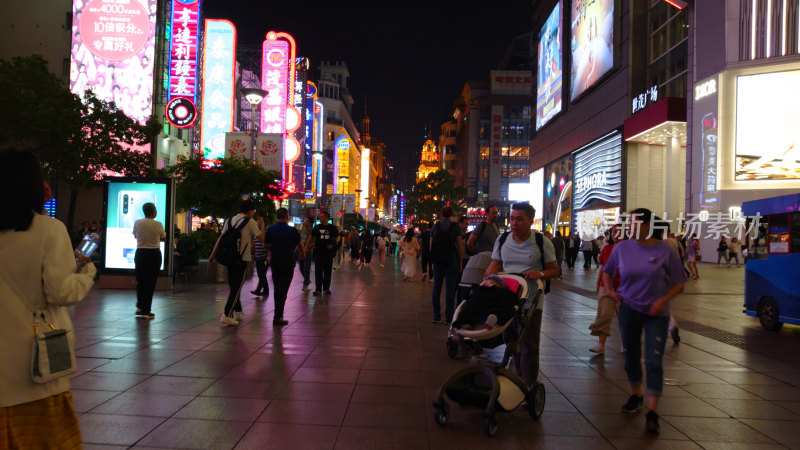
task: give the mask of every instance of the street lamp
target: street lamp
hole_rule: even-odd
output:
[[[257,133],[255,113],[255,107],[259,105],[263,99],[269,92],[258,88],[243,88],[239,91],[251,105],[251,132],[253,136],[253,149],[255,148],[255,142],[257,137]],[[252,160],[255,161],[257,151],[253,150]]]

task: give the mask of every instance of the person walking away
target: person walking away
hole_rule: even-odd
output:
[[[310,275],[311,266],[313,255],[308,255],[304,252],[301,252],[299,256],[299,265],[303,279],[303,285],[302,290],[305,291],[309,290],[309,286],[311,282]],[[313,219],[310,217],[306,217],[303,221],[302,227],[300,231],[301,243],[304,247],[308,245],[308,242],[312,232]]]
[[[220,322],[226,325],[238,325],[243,316],[240,295],[249,263],[253,262],[250,249],[254,238],[263,241],[265,232],[264,218],[259,216],[257,221],[251,220],[255,213],[255,204],[250,200],[243,200],[240,204],[240,213],[224,222],[220,236],[217,240],[209,258],[210,265],[213,261],[223,236],[234,229],[240,230],[239,244],[238,249],[242,259],[228,266],[228,274],[229,294]]]
[[[390,242],[391,246],[390,249],[390,253],[392,256],[396,256],[397,252],[398,242],[400,238],[398,231],[394,230],[392,230],[389,234]]]
[[[677,255],[670,246],[649,235],[653,213],[643,207],[631,212],[629,226],[631,238],[616,245],[603,269],[604,285],[612,288],[607,293],[617,301],[623,332],[625,351],[625,368],[630,386],[631,394],[628,400],[621,408],[622,412],[633,413],[643,407],[641,352],[641,338],[644,331],[644,337],[648,404],[649,411],[646,415],[645,432],[652,434],[660,433],[657,410],[663,387],[663,356],[666,342],[669,319],[669,301],[683,291],[686,278]],[[613,288],[613,277],[618,271],[621,278],[618,289]]]
[[[427,226],[423,225],[420,228],[420,233],[419,237],[421,250],[422,281],[433,281],[433,266],[430,260],[430,230]]]
[[[410,228],[403,239],[399,243],[401,250],[401,255],[404,259],[401,267],[401,271],[404,276],[404,281],[413,281],[418,274],[418,259],[420,251],[420,245],[417,239],[415,239],[414,230]]]
[[[731,267],[730,261],[734,259],[736,260],[736,267],[738,268],[740,267],[739,254],[741,250],[741,243],[734,236],[731,240],[728,250],[728,262],[727,267]]]
[[[257,288],[250,293],[259,296],[269,296],[269,287],[267,279],[267,272],[269,264],[268,251],[264,242],[256,239],[253,243],[253,250],[254,263],[256,270],[258,281]]]
[[[162,262],[162,256],[159,243],[166,241],[166,233],[162,223],[154,220],[157,213],[156,206],[152,203],[145,203],[142,208],[145,218],[137,220],[133,227],[133,234],[138,242],[134,260],[135,264],[135,274],[137,285],[137,293],[136,316],[145,319],[154,319],[154,315],[151,310],[152,300]]]
[[[355,264],[360,266],[361,262],[360,259],[361,251],[360,247],[361,245],[359,233],[356,229],[351,230],[349,242],[351,262]]]
[[[81,449],[83,444],[70,388],[70,371],[65,368],[63,376],[41,383],[33,381],[31,370],[35,311],[44,315],[44,320],[39,320],[39,333],[50,332],[47,322],[67,331],[67,338],[72,347],[75,337],[68,307],[81,301],[92,288],[96,270],[90,259],[80,255],[77,263],[70,236],[63,223],[44,214],[43,206],[52,196],[36,157],[28,151],[11,149],[0,151],[3,163],[0,167],[0,189],[11,194],[4,201],[0,224],[0,333],[0,449]]]
[[[718,259],[717,261],[718,267],[722,267],[721,260],[725,260],[726,265],[729,266],[728,248],[728,244],[725,237],[721,236],[718,246],[717,250],[718,254]]]
[[[565,242],[561,235],[560,231],[556,231],[555,236],[551,239],[554,249],[556,258],[556,262],[558,267],[558,274],[556,278],[558,280],[563,280],[562,263],[565,258]]]
[[[362,250],[364,258],[364,262],[362,266],[369,266],[373,255],[375,239],[371,231],[365,228],[363,233],[361,237],[362,245]]]
[[[492,254],[492,261],[483,278],[502,272],[524,274],[529,286],[528,307],[539,289],[535,280],[540,279],[544,282],[556,276],[557,272],[555,253],[552,243],[539,233],[531,230],[535,215],[535,209],[528,203],[514,203],[511,207],[510,225],[511,231],[505,233],[498,238]],[[518,355],[514,355],[514,365],[518,375],[522,377],[527,386],[532,386],[538,377],[539,367],[539,352],[541,325],[545,298],[543,293],[531,317],[525,340],[521,345]],[[504,342],[515,342],[518,335],[522,330],[522,324],[516,323],[508,327]]]
[[[587,237],[581,239],[580,250],[583,254],[584,259],[584,263],[583,268],[586,269],[591,269],[591,262],[593,250],[592,251],[593,245],[593,240]]]
[[[699,242],[696,238],[696,234],[692,234],[688,239],[686,248],[687,262],[686,264],[689,270],[690,274],[689,273],[690,278],[695,280],[699,279],[699,273],[697,263],[701,258]]]
[[[602,245],[603,247],[603,242],[604,236],[601,235],[596,237],[592,242],[592,256],[594,263],[595,261],[595,266],[599,268],[600,264],[598,260],[599,255]]]
[[[385,261],[387,249],[387,246],[390,245],[387,241],[386,232],[382,230],[380,234],[376,239],[376,246],[379,258],[380,267],[385,267]]]
[[[269,253],[269,258],[273,281],[275,305],[273,319],[273,326],[283,326],[289,323],[284,317],[284,310],[289,288],[293,278],[295,265],[298,253],[302,253],[304,249],[301,239],[301,235],[295,227],[289,225],[289,211],[285,208],[279,208],[276,212],[277,223],[269,227],[266,231],[264,239],[264,244]]]
[[[467,250],[472,254],[484,252],[491,252],[495,242],[500,233],[497,223],[499,215],[497,206],[493,205],[489,205],[487,209],[487,219],[481,222],[470,235],[466,245]]]
[[[597,313],[595,320],[589,327],[592,336],[598,336],[599,343],[589,349],[592,353],[604,354],[606,341],[611,333],[611,324],[613,319],[616,315],[616,300],[608,294],[609,289],[605,287],[602,269],[598,275],[597,285],[598,301]],[[616,244],[624,240],[624,235],[621,224],[615,224],[611,229],[607,239],[607,245],[604,246],[599,257],[601,268],[606,264]],[[612,277],[613,289],[616,290],[619,285],[619,274],[617,273]]]
[[[573,231],[567,238],[565,242],[566,249],[566,253],[568,269],[574,269],[575,264],[579,250],[580,246],[580,239],[577,238]]]
[[[451,205],[445,205],[441,212],[442,218],[434,224],[431,230],[430,239],[430,260],[433,264],[433,287],[432,292],[433,322],[438,323],[442,321],[441,310],[441,291],[445,282],[445,317],[444,322],[447,324],[451,323],[455,308],[455,298],[458,273],[462,270],[461,263],[463,257],[461,243],[461,232],[457,224],[452,222],[453,211]]]
[[[313,228],[306,253],[314,248],[315,266],[315,289],[312,294],[318,297],[323,291],[326,295],[331,293],[330,288],[332,272],[333,259],[336,253],[337,228],[329,223],[330,219],[329,213],[324,211],[319,214],[320,223]]]

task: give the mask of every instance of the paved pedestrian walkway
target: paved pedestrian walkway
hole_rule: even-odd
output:
[[[741,271],[701,267],[701,280],[693,282],[673,307],[679,321],[686,325],[680,345],[666,347],[665,376],[670,379],[661,404],[662,435],[655,439],[644,436],[644,412],[632,415],[618,412],[629,394],[617,335],[610,337],[605,356],[594,356],[587,350],[596,341],[587,330],[595,315],[594,281],[598,270],[565,271],[565,281],[555,282],[545,304],[540,377],[547,389],[547,403],[541,421],[533,422],[525,410],[501,415],[498,434],[492,439],[483,433],[480,411],[452,406],[449,422],[443,429],[433,421],[431,401],[442,380],[466,363],[448,359],[445,349],[446,326],[431,324],[430,283],[403,283],[398,261],[388,258],[386,268],[373,267],[359,271],[349,264],[334,272],[331,296],[318,298],[300,290],[302,277],[296,274],[284,315],[291,324],[281,329],[272,327],[272,299],[262,300],[248,294],[255,285],[250,281],[243,290],[244,319],[239,327],[224,327],[217,321],[228,291],[225,285],[179,285],[174,292],[156,293],[153,322],[134,319],[134,291],[96,290],[76,308],[75,322],[80,371],[71,382],[86,447],[186,448],[349,449],[378,448],[416,449],[665,448],[800,448],[800,334],[797,327],[786,327],[777,334],[760,329],[756,320],[741,314]],[[724,343],[731,335],[741,337],[743,342]]]

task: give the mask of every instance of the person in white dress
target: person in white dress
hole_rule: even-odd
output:
[[[405,237],[400,240],[399,244],[404,259],[401,268],[401,270],[404,276],[404,281],[413,281],[418,275],[419,268],[418,259],[417,260],[420,250],[420,246],[419,241],[415,238],[413,228],[410,228],[406,233]]]

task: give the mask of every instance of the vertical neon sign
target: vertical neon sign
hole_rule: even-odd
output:
[[[192,126],[197,114],[195,103],[196,97],[198,30],[200,0],[173,0],[171,20],[170,54],[168,102],[166,113],[168,121],[178,128],[187,128]]]
[[[203,110],[201,134],[201,147],[204,159],[211,160],[224,158],[224,147],[225,133],[233,131],[233,120],[235,65],[236,31],[235,27],[229,20],[207,19],[205,23],[205,38],[202,99]]]
[[[314,135],[315,142],[314,143],[317,153],[321,157],[315,158],[316,168],[317,185],[316,196],[321,197],[323,193],[323,182],[322,178],[323,162],[322,156],[323,148],[323,135],[324,125],[323,120],[324,114],[324,107],[322,103],[318,101],[314,101],[314,122],[316,129]]]
[[[317,95],[317,89],[314,83],[310,81],[306,83],[304,119],[305,135],[304,144],[305,162],[306,160],[305,171],[305,198],[312,198],[314,189],[313,174],[313,165],[312,154],[314,150],[314,133],[315,129],[314,122],[314,105]]]

